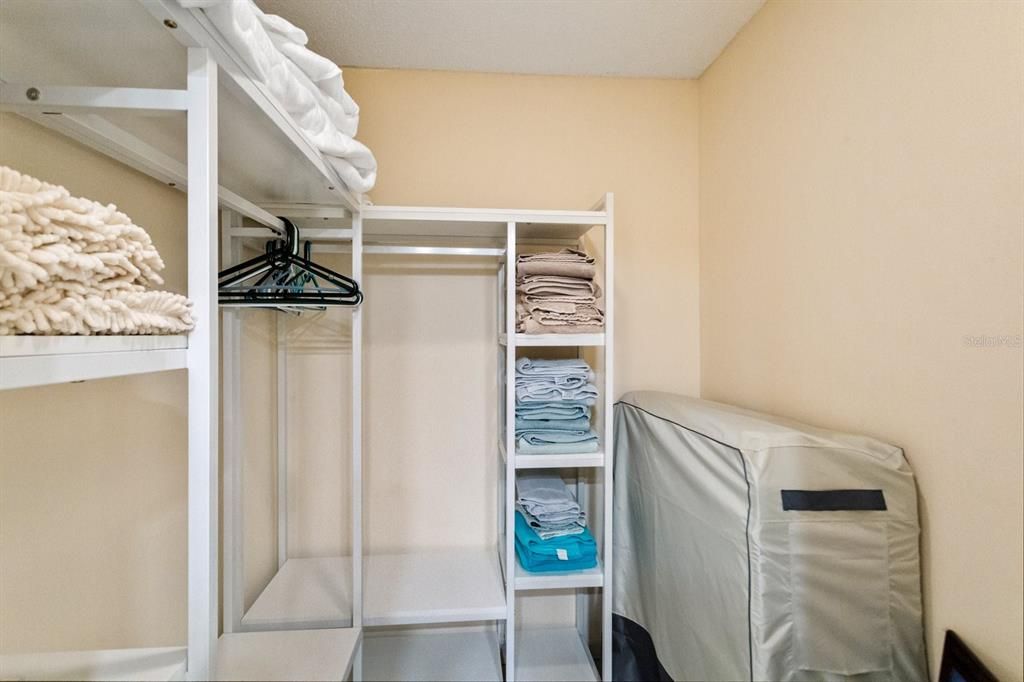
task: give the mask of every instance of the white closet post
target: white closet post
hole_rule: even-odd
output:
[[[614,214],[613,193],[606,193],[604,204],[607,220],[604,230],[605,290],[605,343],[603,351],[604,369],[603,395],[604,415],[603,432],[604,454],[604,466],[600,474],[603,485],[603,563],[604,571],[602,595],[602,679],[606,682],[612,681],[612,613],[613,591],[613,485],[614,459],[613,434],[614,370]]]
[[[352,311],[352,394],[351,398],[352,420],[351,428],[352,468],[352,552],[353,600],[352,627],[362,627],[363,589],[363,543],[362,498],[363,494],[362,469],[362,304]],[[361,212],[357,211],[353,214],[352,227],[352,276],[366,295],[366,288],[363,276],[363,221]]]
[[[287,375],[287,320],[283,315],[275,314],[276,350],[276,456],[277,470],[276,474],[277,548],[277,560],[278,570],[282,569],[287,560],[288,550],[288,397]]]
[[[352,469],[351,511],[352,613],[352,628],[361,628],[363,617],[363,536],[362,503],[363,490],[362,475],[362,304],[352,310],[351,421],[351,447]],[[361,210],[353,212],[352,225],[352,277],[360,286],[365,296],[366,288],[363,276],[363,220]],[[356,649],[352,665],[352,679],[356,682],[363,681],[363,647],[361,643]]]
[[[187,676],[191,680],[206,680],[212,677],[218,633],[218,414],[219,410],[217,276],[218,255],[217,226],[218,187],[217,66],[205,48],[189,48],[187,84],[188,254],[188,295],[193,302],[194,331],[190,334],[187,355],[188,377],[188,632]]]
[[[507,610],[505,634],[505,648],[506,682],[515,682],[515,641],[516,637],[515,588],[516,560],[514,550],[515,526],[514,501],[516,495],[515,400],[515,381],[509,379],[515,377],[516,345],[516,222],[508,221],[507,226],[505,269],[505,324],[506,344],[505,367],[506,378],[505,387],[505,501],[505,575]]]
[[[223,516],[225,564],[223,606],[223,625],[225,633],[239,631],[244,606],[243,555],[244,519],[242,511],[243,489],[243,466],[239,458],[242,450],[241,389],[240,371],[241,353],[241,311],[229,307],[221,309],[223,330],[222,370],[223,374],[223,453],[224,497],[225,507]],[[222,210],[221,215],[221,249],[225,266],[241,261],[241,245],[232,237],[231,229],[241,226],[241,215],[231,210]]]

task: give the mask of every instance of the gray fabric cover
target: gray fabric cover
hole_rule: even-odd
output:
[[[674,680],[927,680],[920,591],[919,530],[915,481],[901,449],[869,438],[832,432],[716,403],[664,393],[638,392],[626,394],[615,407],[614,611],[648,629],[663,665]],[[781,490],[882,489],[886,511],[783,511]]]

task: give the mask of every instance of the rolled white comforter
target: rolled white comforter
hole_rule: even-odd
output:
[[[372,152],[364,145],[354,139],[358,128],[359,108],[345,90],[340,68],[328,59],[306,48],[308,38],[304,32],[280,16],[266,14],[250,0],[178,0],[184,8],[201,8],[237,54],[280,102],[335,169],[349,188],[358,193],[368,192],[375,185],[377,165]]]
[[[105,206],[87,199],[71,197],[65,188],[46,183],[0,165],[0,334],[167,334],[189,332],[194,326],[187,297],[168,292],[148,290],[152,286],[164,283],[159,273],[165,266],[148,234],[112,205]]]

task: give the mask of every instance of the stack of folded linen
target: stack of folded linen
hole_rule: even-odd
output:
[[[256,78],[265,85],[334,168],[348,187],[356,193],[368,192],[376,182],[377,162],[370,149],[355,139],[359,120],[359,107],[345,90],[341,70],[334,62],[308,49],[308,34],[279,16],[265,13],[251,0],[178,0],[183,7],[201,9]]]
[[[149,289],[163,281],[158,273],[165,266],[146,231],[112,205],[105,206],[91,200],[72,197],[65,188],[46,183],[0,165],[0,335],[29,334],[176,334],[192,330],[191,302],[182,295]]]
[[[521,472],[517,479],[517,507],[515,523],[515,547],[520,563],[526,570],[536,572],[580,570],[594,567],[597,562],[597,550],[594,538],[586,526],[585,514],[558,473]]]
[[[524,454],[569,454],[591,452],[598,450],[598,438],[590,424],[590,406],[596,402],[597,388],[591,383],[595,376],[585,361],[578,359],[550,360],[521,358],[516,361],[516,378],[515,433],[518,452]]]
[[[555,333],[593,333],[603,331],[604,315],[597,302],[601,292],[594,280],[595,272],[594,259],[582,251],[564,248],[561,252],[522,255],[517,258],[517,331],[532,334]]]

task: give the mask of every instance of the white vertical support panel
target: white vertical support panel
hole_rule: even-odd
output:
[[[362,380],[362,304],[352,311],[352,365],[351,370],[352,392],[351,398],[352,420],[351,428],[352,470],[352,525],[353,627],[362,627],[363,593],[363,532],[362,509],[363,484],[362,479],[362,405],[363,401]],[[353,213],[352,226],[352,276],[366,295],[363,275],[363,219],[361,211]]]
[[[352,535],[351,544],[352,578],[352,627],[361,629],[363,613],[363,512],[362,451],[362,303],[352,311],[351,420],[352,495],[351,510]],[[363,217],[360,209],[352,214],[352,277],[359,285],[365,296],[366,292],[363,274]],[[352,679],[356,682],[363,680],[363,645],[361,640],[353,661]]]
[[[612,582],[613,503],[613,481],[614,459],[613,447],[614,357],[614,300],[615,296],[614,279],[614,198],[612,193],[606,193],[604,209],[607,214],[607,222],[604,229],[605,241],[605,318],[604,374],[604,432],[603,436],[605,460],[601,474],[603,485],[602,496],[604,507],[603,512],[604,580],[601,603],[602,607],[602,679],[608,682],[612,679],[612,604],[613,586]]]
[[[506,337],[505,374],[505,450],[506,454],[505,471],[505,547],[507,620],[505,630],[506,682],[515,682],[515,643],[516,635],[515,594],[514,513],[516,476],[515,463],[515,430],[514,425],[516,338],[515,300],[516,288],[516,223],[509,221],[507,225],[504,320]]]
[[[223,332],[222,357],[221,363],[223,375],[223,440],[224,510],[223,519],[225,539],[224,548],[225,569],[224,574],[223,628],[226,633],[236,632],[240,627],[244,600],[243,545],[244,529],[243,506],[243,465],[240,460],[241,446],[241,391],[240,372],[241,350],[241,310],[229,307],[221,308]],[[222,268],[239,262],[241,253],[240,243],[231,237],[230,229],[241,224],[240,215],[230,210],[222,210],[221,215],[221,250],[223,258]]]
[[[276,448],[277,471],[276,475],[277,547],[277,559],[278,571],[283,567],[288,555],[288,407],[287,363],[288,359],[287,344],[287,321],[283,315],[275,313],[276,347],[276,435],[277,439]]]
[[[216,301],[218,246],[216,225],[218,196],[217,66],[205,48],[189,48],[187,84],[188,98],[187,126],[188,212],[188,295],[193,302],[194,331],[190,335],[187,354],[188,364],[188,634],[187,677],[191,680],[210,680],[218,635],[218,381],[218,321]]]
[[[497,393],[497,435],[500,447],[504,449],[504,443],[506,428],[506,415],[509,408],[506,402],[505,392],[506,382],[506,370],[505,361],[507,350],[501,343],[496,343],[496,373],[495,377]],[[505,506],[504,493],[506,483],[503,470],[498,478],[497,497],[497,535],[499,543],[498,555],[501,568],[504,573],[509,570],[504,550],[505,530]],[[507,335],[505,313],[505,297],[506,265],[500,262],[497,274],[496,336]],[[504,467],[508,463],[502,459],[499,463]],[[502,640],[504,635],[500,626],[499,635]],[[505,459],[509,456],[506,450]]]

